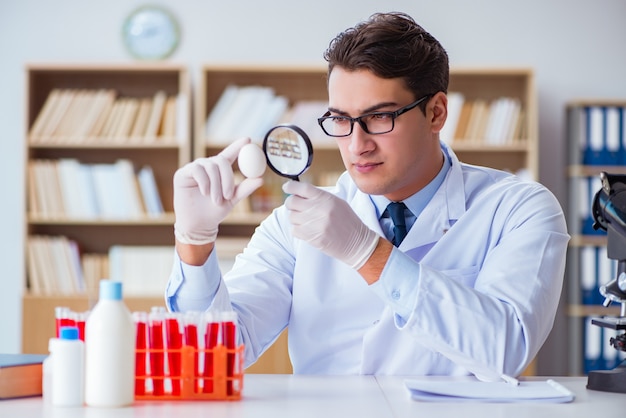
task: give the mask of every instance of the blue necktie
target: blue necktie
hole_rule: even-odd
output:
[[[393,243],[395,247],[399,246],[402,241],[405,237],[407,233],[404,211],[406,208],[405,204],[401,202],[392,202],[386,207],[392,220],[394,225],[394,236]]]

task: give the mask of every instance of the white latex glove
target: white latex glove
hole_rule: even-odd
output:
[[[370,257],[377,245],[379,238],[377,234],[366,226],[354,212],[346,201],[338,197],[307,183],[294,181],[289,181],[283,185],[283,191],[291,195],[285,201],[286,208],[290,211],[289,218],[293,226],[293,236],[305,241],[330,256],[338,259],[349,265],[356,270],[360,269]]]
[[[239,185],[235,185],[234,175],[232,165],[236,159],[242,147],[250,142],[250,138],[241,138],[231,144],[217,155],[209,158],[199,158],[178,169],[174,175],[174,208],[176,221],[174,227],[175,236],[178,241],[185,244],[201,245],[210,243],[216,240],[219,225],[229,213],[234,205],[260,187],[263,182],[262,178],[246,178]]]

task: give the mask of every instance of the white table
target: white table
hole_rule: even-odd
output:
[[[343,376],[259,375],[250,374],[245,376],[243,395],[241,401],[137,401],[132,407],[115,409],[93,408],[58,408],[44,403],[41,398],[30,398],[0,401],[0,417],[32,418],[37,417],[80,418],[141,417],[149,418],[194,417],[210,418],[230,417],[278,418],[282,417],[297,418],[314,417],[318,418],[421,417],[437,418],[458,417],[466,418],[479,417],[505,417],[604,418],[618,417],[623,418],[626,414],[626,394],[621,394],[590,391],[585,388],[586,378],[553,377],[576,394],[576,401],[568,404],[546,404],[428,403],[411,400],[401,377]]]

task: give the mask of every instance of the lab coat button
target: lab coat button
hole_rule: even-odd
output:
[[[400,298],[400,291],[398,290],[393,290],[391,294],[392,299],[397,300]]]

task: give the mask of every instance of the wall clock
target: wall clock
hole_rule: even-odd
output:
[[[175,50],[179,44],[180,36],[180,31],[177,21],[171,13],[165,9],[157,6],[150,5],[143,6],[133,11],[126,19],[123,25],[122,34],[124,43],[128,51],[135,57],[139,59],[152,60],[157,60],[169,57]]]

